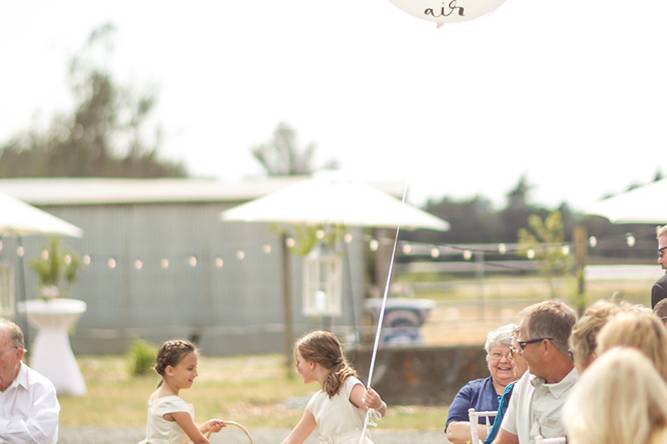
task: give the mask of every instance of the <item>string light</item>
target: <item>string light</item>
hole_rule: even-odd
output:
[[[115,258],[111,257],[107,260],[107,264],[108,268],[113,269],[115,269],[117,266],[117,262]]]
[[[407,255],[411,254],[412,250],[412,249],[411,245],[406,243],[406,244],[403,245],[402,249],[403,253]]]
[[[160,261],[160,265],[162,269],[168,269],[170,264],[169,260],[166,258],[162,258]]]
[[[72,262],[72,256],[69,254],[65,254],[63,257],[63,261],[65,264],[66,265],[70,265]]]
[[[472,251],[467,249],[463,251],[463,259],[466,260],[466,261],[471,259],[472,257]]]
[[[134,266],[136,270],[141,270],[143,267],[143,263],[141,259],[137,258],[134,262]]]
[[[271,253],[272,249],[271,245],[267,244],[264,244],[263,248],[263,252],[268,255],[269,254]]]
[[[217,269],[219,269],[223,268],[224,264],[224,262],[222,258],[218,257],[215,260],[215,265]]]
[[[23,246],[19,246],[18,248],[17,246],[17,256],[19,257],[23,257],[25,254],[25,250]]]
[[[41,258],[44,260],[48,260],[49,256],[49,251],[47,249],[43,249],[41,252]]]
[[[190,256],[188,260],[189,265],[193,268],[197,266],[198,260],[196,256]]]
[[[434,259],[439,257],[440,256],[440,252],[439,248],[435,247],[431,249],[431,257],[434,258]]]
[[[353,238],[352,234],[350,233],[346,233],[344,236],[344,241],[349,244],[350,243],[352,242]]]
[[[507,247],[505,243],[499,243],[498,246],[498,252],[502,255],[506,254],[507,251]]]
[[[86,254],[84,256],[83,254],[82,260],[83,264],[87,266],[91,264],[92,260],[90,255]]]
[[[236,256],[239,261],[243,261],[244,260],[246,255],[244,251],[242,250],[237,250],[236,252]]]
[[[636,240],[633,234],[631,233],[627,233],[626,236],[626,243],[628,246],[629,247],[634,247],[636,243]]]
[[[526,252],[526,257],[531,260],[535,258],[535,251],[532,249],[528,249]]]
[[[594,236],[590,236],[588,240],[589,245],[591,248],[595,248],[597,245],[597,238]]]
[[[570,247],[567,245],[563,245],[561,249],[562,254],[567,256],[568,255],[570,254]]]
[[[320,229],[319,228],[316,232],[316,237],[319,241],[320,240],[324,239],[325,235],[325,234],[324,230]]]
[[[379,249],[379,244],[378,240],[374,239],[372,239],[369,243],[369,248],[370,250],[375,252],[376,251]]]
[[[285,239],[285,242],[287,247],[289,248],[293,248],[296,244],[295,240],[293,238],[289,237]]]

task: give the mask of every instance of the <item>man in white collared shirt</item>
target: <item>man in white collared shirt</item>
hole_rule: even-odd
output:
[[[532,444],[538,435],[547,438],[565,436],[565,430],[561,420],[561,410],[578,377],[568,346],[568,341],[572,327],[576,320],[576,315],[570,307],[558,301],[547,301],[531,306],[524,310],[515,341],[516,350],[527,362],[529,370],[516,384],[499,433],[493,444]]]
[[[21,362],[25,353],[23,334],[20,328],[12,322],[0,318],[0,444],[24,443],[29,444],[56,444],[58,435],[58,417],[60,409],[53,384],[45,377]]]

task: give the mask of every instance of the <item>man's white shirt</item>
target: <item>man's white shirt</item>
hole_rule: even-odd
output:
[[[520,444],[531,444],[538,435],[547,438],[565,436],[565,430],[561,418],[561,411],[569,393],[574,386],[578,378],[577,370],[573,368],[560,382],[553,384],[546,384],[544,380],[526,372],[515,384],[508,408],[502,423],[501,428],[517,436]]]
[[[58,419],[60,408],[53,384],[45,377],[21,362],[18,374],[12,383],[4,392],[0,392],[0,444],[10,443],[15,444],[23,443],[38,444],[56,444],[58,435]]]

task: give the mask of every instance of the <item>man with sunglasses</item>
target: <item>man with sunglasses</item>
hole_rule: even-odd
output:
[[[60,408],[53,384],[45,377],[21,362],[25,353],[23,333],[19,327],[13,322],[0,318],[0,444],[19,443],[44,444],[53,444],[57,443],[58,427],[58,419]]]
[[[529,370],[516,382],[512,396],[499,433],[493,444],[532,444],[538,435],[545,438],[565,436],[565,430],[561,421],[561,410],[578,377],[567,342],[576,319],[575,311],[560,301],[549,300],[529,306],[521,312],[521,319],[516,335],[516,351],[525,359]]]
[[[667,225],[657,228],[658,252],[658,257],[657,262],[663,270],[667,271]],[[651,304],[654,309],[656,305],[660,300],[667,298],[667,274],[665,274],[653,285],[651,293]]]

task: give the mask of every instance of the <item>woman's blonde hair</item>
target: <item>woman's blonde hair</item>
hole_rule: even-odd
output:
[[[323,389],[331,397],[338,393],[344,381],[351,376],[357,376],[356,371],[350,366],[345,357],[343,351],[342,346],[337,337],[331,333],[326,331],[313,331],[297,341],[295,349],[304,360],[314,362],[319,364],[329,372],[323,385]]]
[[[597,339],[597,356],[601,355],[608,350],[616,346],[632,347],[638,349],[651,361],[662,378],[667,382],[667,331],[659,318],[650,311],[644,310],[632,310],[620,313],[613,317],[601,330]]]
[[[658,436],[664,436],[667,425],[667,387],[649,360],[636,349],[624,347],[615,347],[594,361],[575,386],[563,409],[563,419],[570,444],[655,444]]]
[[[574,359],[575,365],[579,371],[583,370],[589,365],[596,350],[598,334],[611,317],[620,312],[621,308],[617,303],[606,300],[598,300],[586,309],[582,317],[576,323],[573,328],[569,340]]]

